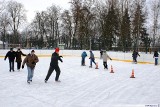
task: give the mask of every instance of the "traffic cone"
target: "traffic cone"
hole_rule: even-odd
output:
[[[114,73],[112,65],[111,66],[111,72],[109,73]]]
[[[135,78],[134,75],[134,69],[132,69],[132,73],[130,78]]]
[[[96,64],[96,68],[94,69],[99,69],[98,66],[98,61]]]

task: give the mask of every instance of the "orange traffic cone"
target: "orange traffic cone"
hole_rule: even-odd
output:
[[[94,69],[99,69],[98,66],[98,61],[96,64],[96,68]]]
[[[132,74],[130,78],[135,78],[134,75],[134,68],[132,71]]]
[[[112,65],[111,66],[111,72],[109,73],[114,73]]]

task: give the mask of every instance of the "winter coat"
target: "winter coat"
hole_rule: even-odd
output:
[[[138,52],[134,51],[132,55],[133,58],[137,58],[137,56],[140,56]]]
[[[5,57],[5,61],[8,56],[9,61],[14,61],[16,56],[16,55],[15,51],[11,51],[7,52],[7,53]]]
[[[153,57],[158,58],[159,56],[158,52],[156,51],[155,50],[154,55]]]
[[[101,49],[100,54],[101,55],[103,55],[103,51]]]
[[[23,54],[22,51],[16,51],[16,62],[22,62],[22,60],[21,55],[26,56],[26,54]]]
[[[35,55],[28,54],[24,60],[23,63],[24,66],[25,64],[25,62],[27,66],[31,68],[34,68],[35,67],[37,62],[39,61],[38,57],[34,54]]]
[[[83,58],[85,58],[87,55],[88,54],[84,51],[81,56]]]
[[[55,51],[52,55],[50,65],[52,67],[58,67],[58,61],[59,59],[62,63],[63,62],[61,58],[63,56],[59,56],[59,53],[58,55]]]
[[[90,55],[90,59],[94,60],[95,58],[93,53],[92,52],[91,50]]]
[[[103,62],[107,62],[108,57],[110,60],[111,58],[107,55],[109,54],[103,53],[102,58],[103,58]]]

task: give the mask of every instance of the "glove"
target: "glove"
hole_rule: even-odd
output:
[[[63,56],[58,56],[61,58],[62,57],[63,59]]]
[[[33,64],[35,64],[34,60],[32,63]]]
[[[111,57],[110,60],[112,60]]]
[[[22,70],[24,67],[24,65],[22,65]]]

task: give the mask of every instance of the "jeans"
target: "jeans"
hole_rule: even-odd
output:
[[[34,73],[34,68],[28,67],[27,66],[28,72],[28,74],[27,81],[31,81],[33,77]]]
[[[10,68],[10,72],[12,69],[14,72],[14,61],[9,61]]]
[[[95,60],[94,59],[90,59],[90,65],[92,68],[92,61],[96,66]]]
[[[155,58],[155,65],[158,65],[158,58]]]

